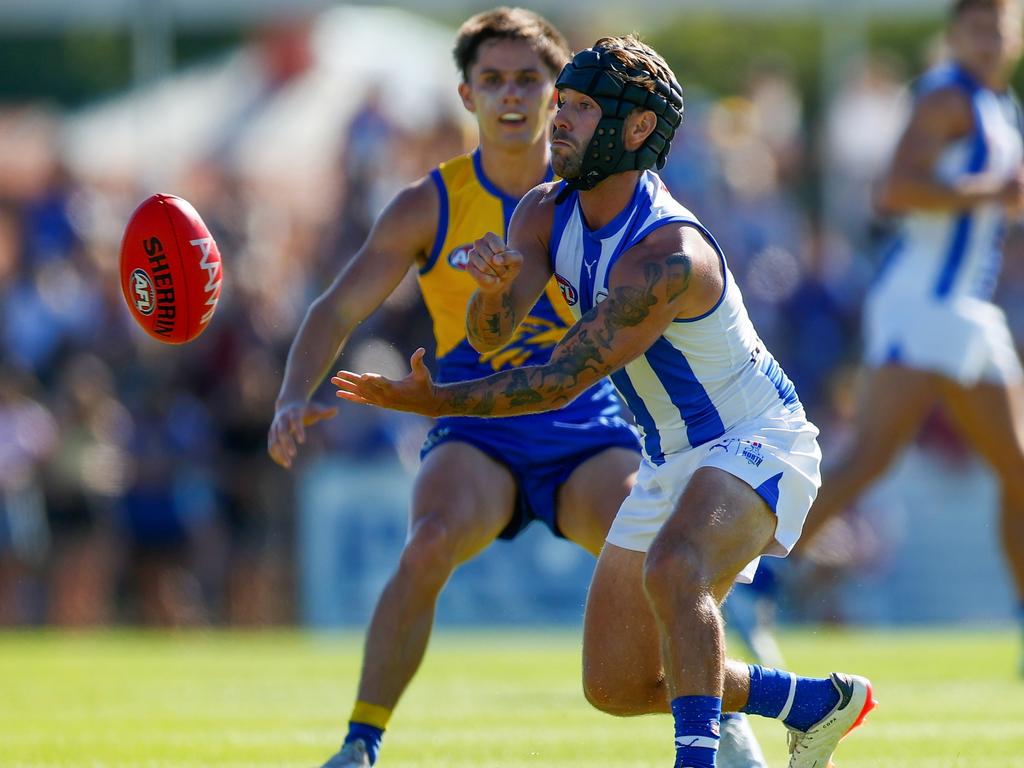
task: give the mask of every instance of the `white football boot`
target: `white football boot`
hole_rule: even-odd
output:
[[[325,763],[321,768],[370,768],[371,764],[363,739],[356,739],[344,744],[340,750]]]
[[[720,727],[720,741],[716,761],[717,768],[767,768],[764,756],[747,717],[743,714],[722,719]]]
[[[840,695],[840,700],[828,714],[804,732],[788,727],[789,750],[790,754],[789,768],[833,768],[831,757],[840,741],[863,722],[867,715],[877,704],[873,697],[870,681],[862,677],[840,673],[832,673],[829,677]]]

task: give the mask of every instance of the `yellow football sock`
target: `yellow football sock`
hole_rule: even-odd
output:
[[[392,713],[390,709],[359,700],[357,700],[353,709],[350,719],[351,721],[365,724],[378,728],[383,731],[386,727]]]

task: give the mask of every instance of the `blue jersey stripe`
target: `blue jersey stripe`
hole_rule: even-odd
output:
[[[551,235],[549,239],[549,257],[551,269],[555,271],[555,263],[563,233],[575,208],[578,192],[572,191],[564,201],[557,205],[553,217]],[[562,181],[559,187],[559,196],[567,182]]]
[[[447,235],[449,220],[449,204],[447,190],[439,169],[434,168],[429,175],[437,188],[439,199],[439,209],[435,240],[427,260],[423,267],[419,270],[420,274],[425,274],[433,268]]]
[[[765,351],[761,359],[759,370],[773,383],[784,405],[791,411],[796,411],[802,408],[795,386],[775,359],[769,352]]]
[[[645,352],[645,357],[673,403],[678,409],[686,427],[689,444],[695,447],[721,436],[726,430],[718,412],[703,386],[697,378],[684,354],[662,336]]]
[[[972,215],[965,213],[956,219],[949,249],[933,293],[940,298],[945,298],[950,294],[965,260],[973,224]],[[966,170],[968,174],[981,172],[988,158],[988,147],[982,128],[983,122],[975,96],[978,87],[969,80],[962,83],[970,98],[974,123],[974,132],[971,150]]]
[[[902,234],[895,236],[884,251],[876,273],[872,279],[871,284],[873,285],[879,282],[894,265],[905,248],[904,236]]]
[[[934,289],[935,296],[945,299],[951,292],[954,284],[965,258],[973,222],[971,214],[963,214],[956,219],[950,244],[937,282]]]
[[[625,369],[620,369],[609,376],[625,400],[637,423],[643,431],[645,453],[654,465],[661,465],[665,463],[664,453],[661,444],[660,435],[655,422],[645,403],[637,392]]]
[[[584,232],[582,237],[583,245],[583,252],[580,265],[580,272],[578,277],[580,309],[581,314],[585,314],[593,308],[594,286],[594,279],[602,254],[602,241],[594,237],[588,232]]]

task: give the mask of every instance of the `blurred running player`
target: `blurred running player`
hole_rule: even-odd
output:
[[[435,384],[423,363],[423,349],[412,355],[412,374],[400,381],[341,371],[332,379],[343,399],[429,415],[470,413],[491,416],[538,413],[575,401],[596,382],[609,375],[637,418],[644,452],[636,484],[615,518],[598,562],[587,603],[584,640],[584,689],[592,704],[612,714],[674,713],[676,768],[712,768],[718,764],[722,711],[742,711],[782,720],[789,729],[790,768],[826,768],[840,739],[859,724],[874,704],[867,679],[835,672],[829,678],[805,678],[780,670],[726,660],[719,604],[737,579],[749,581],[762,554],[785,555],[795,543],[819,483],[817,429],[807,419],[794,387],[755,333],[719,244],[691,212],[674,200],[652,168],[663,166],[683,111],[682,92],[666,62],[650,48],[631,36],[603,39],[575,55],[557,80],[559,104],[550,141],[555,171],[566,181],[541,184],[520,202],[505,240],[492,232],[475,244],[469,261],[481,287],[473,297],[466,321],[468,336],[479,350],[497,348],[509,339],[554,274],[576,322],[554,348],[549,361],[458,383]]]
[[[1016,587],[1024,621],[1024,389],[1021,365],[1002,310],[991,301],[1001,261],[1002,237],[1008,219],[1024,212],[1024,172],[1022,168],[1022,112],[1008,82],[1022,51],[1022,10],[1017,0],[955,0],[947,29],[951,60],[924,75],[917,84],[913,112],[876,197],[881,209],[902,216],[901,226],[867,300],[865,318],[867,381],[860,399],[852,444],[825,467],[823,486],[805,525],[804,540],[809,541],[824,523],[847,507],[897,456],[936,405],[942,405],[961,433],[993,467],[1001,487],[1001,530],[1004,549]]]
[[[471,244],[490,230],[503,233],[521,196],[536,184],[552,179],[547,138],[554,109],[554,80],[570,54],[565,40],[546,20],[527,10],[500,8],[469,18],[458,32],[454,54],[462,79],[458,92],[479,126],[479,149],[449,161],[399,193],[379,217],[366,243],[329,289],[311,306],[292,346],[269,438],[269,453],[279,464],[290,467],[307,427],[335,413],[308,400],[356,326],[378,308],[414,264],[418,269],[421,289],[434,324],[440,380],[458,381],[525,364],[544,363],[573,319],[552,279],[540,293],[515,335],[500,347],[481,354],[466,341],[465,308],[477,285],[466,269]],[[381,595],[368,631],[357,699],[342,748],[326,765],[332,768],[374,765],[392,711],[420,665],[431,632],[437,596],[457,566],[478,554],[497,538],[512,539],[533,520],[539,519],[555,533],[597,555],[617,508],[631,487],[639,449],[635,431],[619,414],[621,406],[609,382],[601,380],[570,405],[551,413],[496,420],[462,417],[440,419],[427,437],[413,495],[408,539],[396,570]],[[758,768],[761,762],[735,762],[735,768]],[[753,745],[757,744],[748,728],[738,733]]]

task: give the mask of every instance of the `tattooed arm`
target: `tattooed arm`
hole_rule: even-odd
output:
[[[509,226],[507,246],[497,234],[490,233],[473,244],[466,271],[477,281],[478,288],[471,298],[467,310],[466,329],[468,341],[479,352],[487,352],[498,348],[508,342],[519,323],[536,302],[552,274],[547,249],[547,237],[551,230],[553,211],[553,195],[556,185],[545,184],[530,191],[518,205]]]
[[[555,348],[548,363],[504,371],[482,379],[435,386],[422,362],[423,350],[413,354],[411,375],[397,383],[373,374],[360,375],[342,371],[331,381],[339,388],[338,396],[347,400],[433,416],[458,414],[482,416],[502,416],[545,411],[565,405],[596,381],[622,367],[646,351],[674,319],[699,315],[712,307],[722,292],[723,281],[718,255],[704,239],[688,227],[667,226],[657,231],[621,257],[610,275],[608,297],[580,319]]]

